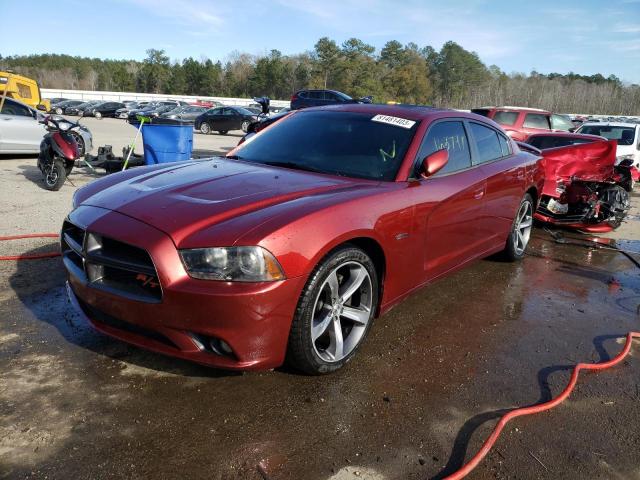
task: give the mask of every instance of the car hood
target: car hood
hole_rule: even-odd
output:
[[[163,168],[140,169],[140,174],[96,191],[98,181],[79,192],[79,204],[112,210],[139,220],[168,234],[178,246],[193,234],[228,220],[300,198],[352,189],[359,184],[369,185],[378,183],[336,177],[218,158],[210,161],[177,163]],[[238,237],[247,232],[240,231]]]
[[[617,141],[609,140],[543,150],[542,152],[545,175],[545,181],[542,193],[553,197],[558,197],[557,182],[569,183],[573,181],[604,182],[612,178],[614,174],[614,166],[616,162],[616,153]]]

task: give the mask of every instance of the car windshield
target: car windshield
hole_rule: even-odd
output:
[[[246,161],[330,174],[375,180],[393,181],[418,126],[419,122],[372,114],[345,112],[316,111],[295,113],[289,118],[277,123],[241,146],[233,158]],[[391,124],[393,120],[404,125]]]
[[[609,140],[616,140],[619,145],[633,145],[635,134],[635,128],[631,127],[600,125],[583,125],[578,131],[578,133],[596,135],[601,136]]]

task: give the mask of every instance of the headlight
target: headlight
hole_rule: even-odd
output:
[[[252,282],[272,281],[283,280],[285,277],[281,267],[272,254],[263,248],[256,246],[244,247],[220,247],[180,250],[181,259],[189,275],[194,278],[201,279],[227,281]]]
[[[65,122],[62,122],[58,124],[59,128],[61,131],[65,131],[69,130],[71,126],[70,124]]]

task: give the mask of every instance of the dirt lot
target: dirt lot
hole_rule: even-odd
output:
[[[261,373],[235,374],[212,370],[140,350],[98,334],[80,320],[65,297],[63,268],[59,259],[0,263],[0,478],[97,479],[103,478],[373,480],[442,478],[475,452],[503,409],[539,402],[559,392],[567,382],[569,367],[579,361],[600,361],[618,353],[622,334],[640,327],[635,311],[640,301],[639,269],[621,253],[558,244],[541,228],[535,231],[529,255],[517,266],[488,259],[422,290],[379,320],[357,358],[341,372],[325,377],[307,377],[285,369]],[[640,479],[640,364],[637,344],[626,361],[612,370],[582,376],[576,391],[566,403],[551,412],[518,420],[508,426],[492,453],[469,478]],[[57,231],[69,207],[74,187],[67,183],[59,193],[43,190],[34,158],[0,159],[0,235]],[[630,220],[615,234],[617,246],[640,254],[640,195],[634,194]],[[90,122],[97,146],[108,142],[119,148],[131,138],[132,128],[120,121]],[[53,240],[0,243],[0,255],[55,250]],[[196,149],[223,153],[237,142],[237,137],[195,136]],[[77,187],[92,180],[93,176],[76,173],[70,178]]]

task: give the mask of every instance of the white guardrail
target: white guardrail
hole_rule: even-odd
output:
[[[210,100],[219,102],[225,105],[232,105],[247,106],[256,102],[251,98],[235,98],[208,96],[193,96],[143,93],[127,92],[95,91],[72,90],[60,89],[51,89],[41,88],[41,94],[43,98],[56,98],[60,97],[69,99],[88,100],[111,100],[115,101],[134,100],[141,101],[164,100],[180,100],[192,103],[201,100],[205,101]],[[286,100],[271,100],[271,106],[280,107],[288,107],[291,103]]]

